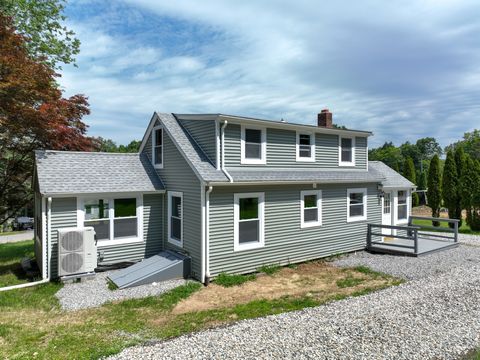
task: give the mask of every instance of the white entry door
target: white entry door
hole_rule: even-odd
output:
[[[393,207],[393,199],[392,192],[385,192],[384,195],[382,203],[382,225],[393,225],[392,219],[393,219],[392,213]],[[382,229],[382,234],[389,235],[393,234],[391,229]]]

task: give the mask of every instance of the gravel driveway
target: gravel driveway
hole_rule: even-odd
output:
[[[15,234],[4,235],[0,235],[0,244],[12,242],[17,242],[27,240],[31,240],[34,238],[34,234],[33,230],[28,230],[30,231],[22,231]]]
[[[346,299],[323,306],[264,318],[242,321],[233,325],[200,332],[152,345],[131,347],[111,359],[264,359],[282,358],[311,359],[456,359],[467,351],[480,345],[480,246],[480,237],[462,237],[461,241],[470,243],[459,248],[418,258],[409,258],[359,253],[335,262],[339,266],[364,265],[410,279],[407,283],[360,297]]]

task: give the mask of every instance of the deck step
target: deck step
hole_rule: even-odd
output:
[[[189,277],[190,271],[191,261],[190,257],[184,255],[173,251],[167,250],[126,268],[117,271],[109,276],[109,279],[120,289],[142,285],[185,277]]]

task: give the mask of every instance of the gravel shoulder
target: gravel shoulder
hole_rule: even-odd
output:
[[[164,293],[186,283],[187,280],[180,279],[144,285],[120,290],[109,290],[108,285],[107,276],[114,271],[107,271],[102,273],[97,273],[93,279],[88,280],[78,283],[66,283],[56,294],[61,306],[63,310],[71,311],[88,308],[97,307],[107,302],[115,301],[159,295]]]
[[[363,296],[331,303],[327,305],[269,317],[242,321],[230,326],[217,328],[177,338],[152,345],[131,347],[109,359],[263,359],[284,358],[317,359],[455,359],[480,345],[480,257],[479,237],[461,237],[462,244],[458,248],[417,258],[409,258],[384,255],[372,255],[362,252],[338,260],[333,263],[339,266],[365,265],[374,269],[409,279],[407,283]]]

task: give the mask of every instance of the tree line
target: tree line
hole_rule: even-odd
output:
[[[427,204],[432,208],[432,217],[440,217],[440,208],[445,207],[448,211],[449,217],[462,221],[462,210],[466,211],[466,221],[472,230],[480,230],[480,130],[464,133],[463,139],[452,144],[443,149],[434,138],[429,137],[420,139],[414,144],[406,142],[397,147],[391,142],[386,142],[383,146],[369,150],[369,160],[375,160],[382,161],[400,173],[416,185],[418,190],[426,190]],[[416,207],[419,203],[419,197],[417,193],[412,194],[412,205]],[[446,159],[441,159],[442,154],[446,154]],[[438,226],[438,222],[433,223]]]

